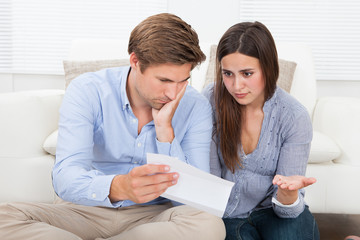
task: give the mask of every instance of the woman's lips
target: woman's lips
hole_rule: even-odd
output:
[[[235,96],[238,98],[243,98],[247,96],[249,94],[247,93],[238,93],[240,94],[235,93]]]

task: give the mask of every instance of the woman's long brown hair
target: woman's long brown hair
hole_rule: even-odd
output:
[[[274,40],[269,30],[261,22],[243,22],[230,27],[225,33],[220,40],[217,48],[216,59],[216,81],[214,90],[216,113],[216,125],[215,132],[219,140],[219,145],[223,159],[227,167],[234,173],[237,168],[242,167],[243,161],[238,153],[241,146],[241,131],[243,106],[236,101],[227,90],[223,82],[221,64],[222,58],[229,54],[236,52],[259,59],[261,68],[265,82],[265,100],[271,98],[275,91],[276,87],[276,83],[279,73],[278,59],[277,52]]]

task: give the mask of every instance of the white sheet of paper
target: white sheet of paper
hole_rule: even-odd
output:
[[[179,172],[178,184],[168,188],[161,196],[199,209],[208,212],[222,218],[224,212],[234,183],[220,178],[205,172],[181,161],[174,157],[158,154],[147,153],[147,164],[165,164],[170,166],[170,172]]]

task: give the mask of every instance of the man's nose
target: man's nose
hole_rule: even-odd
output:
[[[175,83],[170,83],[172,84],[168,84],[167,88],[165,93],[168,98],[172,100],[174,100],[176,97],[178,92],[179,86],[180,88],[179,84]]]

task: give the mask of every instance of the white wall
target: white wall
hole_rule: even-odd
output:
[[[237,23],[238,16],[239,12],[239,1],[235,0],[225,0],[219,1],[199,0],[195,1],[189,0],[184,0],[180,1],[176,0],[168,0],[168,11],[179,16],[188,23],[195,29],[199,36],[200,41],[205,42],[217,42],[225,31],[231,26]]]
[[[195,1],[189,0],[168,0],[168,12],[176,14],[189,23],[197,32],[201,42],[212,42],[217,43],[222,34],[231,26],[238,22],[240,5],[238,0],[224,0],[220,1],[200,0]],[[48,88],[53,89],[64,89],[64,77],[60,75],[36,75],[14,74],[0,74],[0,92],[6,92],[27,90]],[[318,92],[318,97],[333,96],[360,97],[360,81],[343,81],[340,79],[329,81],[317,80]]]

